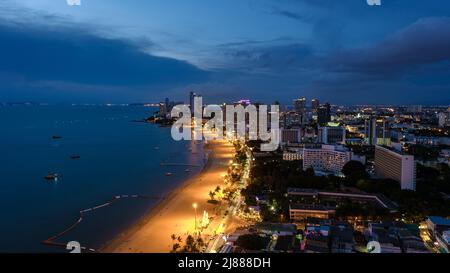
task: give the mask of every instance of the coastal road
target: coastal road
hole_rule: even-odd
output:
[[[217,226],[216,231],[220,227],[227,228],[231,228],[234,223],[234,218],[237,214],[238,210],[243,202],[243,197],[239,194],[236,198],[231,204],[228,210],[228,214],[221,220]],[[226,241],[223,238],[223,234],[217,234],[214,240],[208,244],[208,246],[205,252],[210,253],[217,253]],[[247,154],[247,163],[243,175],[241,179],[241,184],[245,187],[249,178],[251,166],[252,158],[250,150]]]

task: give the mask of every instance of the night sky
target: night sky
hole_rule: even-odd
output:
[[[382,6],[370,6],[363,0],[105,0],[81,0],[82,6],[68,6],[65,0],[0,0],[0,102],[31,101],[57,103],[110,103],[157,102],[167,97],[177,100],[187,100],[188,92],[193,90],[204,95],[206,102],[217,103],[245,98],[270,103],[276,100],[286,104],[298,97],[317,98],[337,104],[450,104],[450,1],[424,0],[382,0]]]

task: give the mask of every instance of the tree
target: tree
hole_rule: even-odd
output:
[[[174,234],[171,235],[172,243],[172,248],[171,253],[177,253],[180,248],[181,248],[181,244],[179,244],[183,241],[182,240],[181,236],[178,236]]]
[[[439,155],[439,150],[435,148],[429,147],[428,147],[424,145],[416,144],[418,145],[413,145],[409,146],[408,150],[410,154],[414,155],[417,159],[425,161],[434,160],[436,160]]]
[[[369,177],[365,170],[365,167],[361,162],[352,160],[345,164],[342,170],[342,172],[345,176],[346,180],[350,185],[355,186],[358,181],[367,179]]]
[[[264,238],[263,238],[257,234],[244,234],[246,235],[242,235],[237,239],[236,244],[241,247],[245,249],[252,250],[260,250],[265,248],[266,244]]]
[[[186,239],[185,245],[184,248],[184,252],[192,253],[196,253],[200,251],[199,250],[198,247],[197,242],[192,235],[189,235]]]
[[[209,194],[211,200],[215,200],[215,197],[216,193],[212,191],[210,191]]]
[[[342,170],[342,173],[347,177],[357,172],[365,172],[365,167],[361,162],[352,160],[345,164]]]

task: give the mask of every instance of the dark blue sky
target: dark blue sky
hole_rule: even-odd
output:
[[[82,5],[77,7],[68,6],[65,0],[2,0],[0,4],[0,101],[26,101],[79,103],[159,101],[166,96],[178,100],[185,100],[188,92],[194,90],[203,94],[209,102],[219,102],[247,98],[267,102],[280,101],[287,104],[297,97],[304,96],[341,104],[369,103],[428,104],[450,104],[450,1],[383,0],[380,7],[367,6],[366,0],[161,0],[146,1],[134,0],[81,0]]]

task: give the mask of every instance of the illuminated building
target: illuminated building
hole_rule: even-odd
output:
[[[318,99],[312,99],[312,111],[313,113],[317,113],[320,106],[320,103]]]
[[[401,189],[406,190],[416,190],[416,166],[414,156],[410,155],[404,155],[396,151],[377,145],[375,148],[375,172],[378,177],[383,178],[387,178],[392,179],[398,181],[401,185]]]
[[[318,132],[318,141],[319,143],[328,144],[345,143],[346,137],[346,131],[344,127],[338,126],[326,126],[324,127],[319,127]]]
[[[335,174],[339,174],[346,163],[352,159],[352,154],[353,153],[342,147],[330,145],[321,145],[321,148],[305,148],[303,151],[303,169],[313,168],[315,170],[326,172],[330,172]]]

